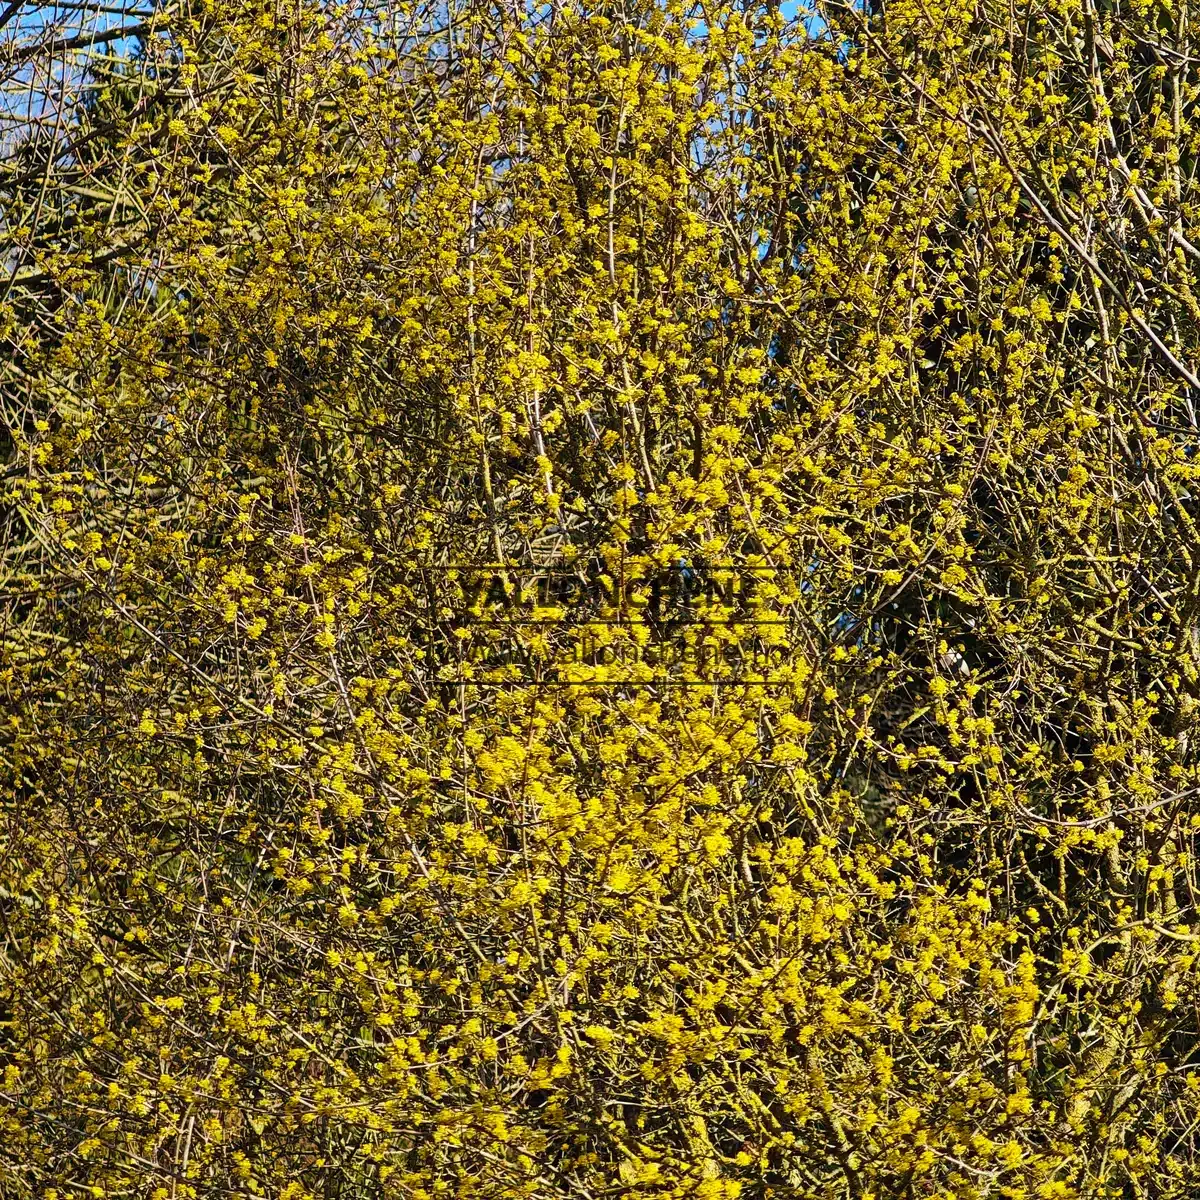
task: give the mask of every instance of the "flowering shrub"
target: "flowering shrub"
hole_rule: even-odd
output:
[[[1198,181],[1198,17],[1188,0],[900,0],[809,11],[635,0],[618,5],[191,0],[161,10],[84,74],[52,71],[82,40],[18,21],[5,35],[10,96],[35,64],[63,83],[56,119],[26,110],[24,135],[4,144],[0,530],[0,1192],[11,1197],[530,1198],[1190,1197],[1200,1162],[1196,717],[1200,692]],[[752,604],[711,588],[681,611],[622,599],[720,570],[756,580]],[[541,571],[602,581],[578,603],[519,583]]]

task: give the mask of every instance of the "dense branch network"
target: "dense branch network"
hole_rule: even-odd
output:
[[[8,4],[0,22],[0,1195],[37,1196],[642,1200],[1190,1197],[1200,1163],[1197,829],[1200,587],[1196,390],[1200,351],[1196,13],[1188,0],[889,0],[888,5],[484,4],[477,0],[334,4]]]

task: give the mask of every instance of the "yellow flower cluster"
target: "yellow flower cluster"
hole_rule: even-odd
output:
[[[96,44],[19,20],[3,74],[5,122],[33,66],[62,81],[58,124],[29,109],[23,138],[0,142],[0,457],[0,1196],[298,1200],[1082,1200],[1195,1197],[1200,1170],[1200,729],[1200,311],[1194,280],[1200,244],[1200,15],[1189,0],[891,0],[806,7],[649,0],[508,7],[471,0],[264,4],[200,0],[165,7],[81,74],[53,64]]]

